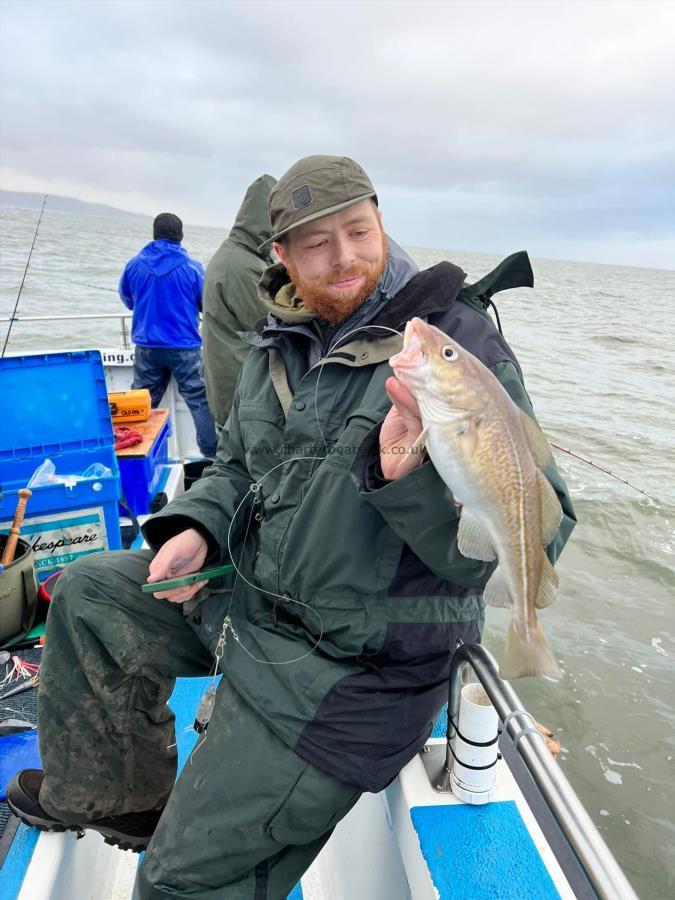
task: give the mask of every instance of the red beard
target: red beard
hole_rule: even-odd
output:
[[[332,272],[328,275],[310,282],[304,281],[290,261],[285,262],[285,266],[299,296],[308,310],[316,313],[333,326],[346,320],[372,293],[384,270],[387,259],[387,236],[382,230],[382,256],[380,261],[372,264],[362,263]],[[331,297],[326,294],[326,288],[337,281],[364,275],[365,281],[355,294],[345,292],[345,296]]]

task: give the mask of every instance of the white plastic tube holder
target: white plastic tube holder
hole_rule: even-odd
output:
[[[451,776],[451,787],[454,794],[464,802],[478,805],[487,803],[494,797],[496,780],[496,767],[498,748],[498,715],[482,686],[477,683],[471,683],[464,686],[461,691],[458,719],[451,749],[453,757]]]

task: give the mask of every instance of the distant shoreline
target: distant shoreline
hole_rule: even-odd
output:
[[[46,209],[52,212],[62,212],[116,218],[131,219],[139,221],[149,221],[153,218],[147,214],[137,213],[103,204],[86,202],[75,198],[48,194]],[[0,208],[12,208],[32,211],[41,209],[45,194],[36,192],[30,192],[10,191],[2,189],[0,193]]]
[[[137,223],[148,223],[152,221],[153,216],[133,212],[102,204],[90,203],[73,198],[56,195],[48,195],[46,211],[133,221]],[[675,267],[651,266],[593,260],[585,260],[534,254],[528,251],[532,262],[565,263],[626,269],[662,272],[672,276]],[[479,250],[464,248],[450,248],[441,246],[423,247],[418,244],[405,242],[401,245],[408,251],[438,252],[449,259],[466,254],[496,257],[495,264],[499,259],[503,259],[516,249],[527,249],[522,248]],[[36,212],[41,209],[44,194],[35,192],[17,192],[0,189],[0,210],[7,209]],[[228,236],[230,228],[223,226],[207,225],[196,223],[184,222],[184,229],[198,228],[221,233],[221,241]]]

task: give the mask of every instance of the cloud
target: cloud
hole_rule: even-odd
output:
[[[675,65],[669,39],[675,27],[675,7],[667,3],[623,2],[331,3],[114,2],[74,3],[4,1],[2,8],[0,90],[2,183],[7,189],[36,184],[145,212],[174,207],[196,222],[229,225],[248,183],[264,171],[279,175],[298,157],[314,152],[343,153],[361,161],[377,185],[392,231],[410,243],[464,247],[469,235],[475,249],[497,249],[504,229],[533,235],[539,247],[567,246],[581,237],[602,247],[634,234],[637,265],[650,240],[672,260],[675,247],[675,137],[672,114]]]

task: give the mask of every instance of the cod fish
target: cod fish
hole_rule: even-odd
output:
[[[510,678],[538,675],[560,677],[559,670],[535,611],[550,605],[556,596],[559,580],[543,548],[553,540],[562,518],[562,509],[553,489],[541,470],[552,462],[551,447],[537,423],[518,408],[494,375],[478,359],[438,329],[415,317],[406,325],[403,349],[389,360],[397,378],[417,399],[424,429],[415,445],[419,448],[425,445],[433,464],[461,508],[458,530],[458,548],[466,558],[499,562],[484,589],[484,601],[491,606],[512,608],[513,614],[500,667],[501,677]]]

